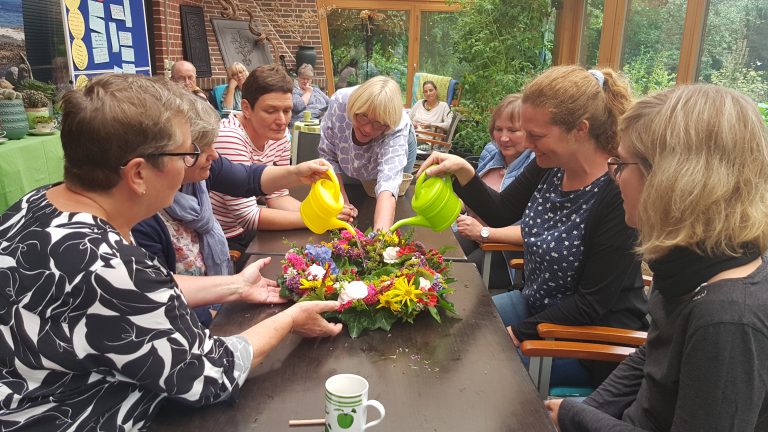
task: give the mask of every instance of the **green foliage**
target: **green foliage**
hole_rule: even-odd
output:
[[[661,51],[653,52],[643,49],[640,54],[633,58],[631,62],[624,66],[624,72],[632,84],[632,90],[636,96],[644,95],[666,89],[674,86],[676,79],[676,74],[669,72],[666,66],[668,58],[675,54],[668,51]]]
[[[547,65],[545,34],[551,13],[549,2],[545,0],[457,0],[453,3],[463,6],[457,14],[455,25],[451,28],[453,41],[452,52],[458,62],[466,67],[468,71],[461,79],[464,88],[461,111],[466,120],[460,124],[453,142],[454,150],[477,154],[489,140],[487,126],[492,108],[506,95],[519,91],[528,80]]]
[[[758,103],[758,108],[761,114],[766,125],[767,127],[768,125],[768,103],[762,102],[764,103]]]
[[[51,117],[47,116],[38,116],[34,118],[34,123],[37,124],[42,124],[51,123],[55,120]]]
[[[52,83],[46,83],[36,80],[28,79],[17,85],[17,91],[30,90],[39,92],[45,95],[48,100],[54,102],[57,100],[57,91],[56,86]]]

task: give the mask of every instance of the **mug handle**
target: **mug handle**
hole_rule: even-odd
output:
[[[367,409],[368,406],[372,406],[378,410],[380,415],[379,418],[368,423],[363,426],[363,431],[370,427],[374,426],[380,423],[383,419],[385,415],[385,409],[379,401],[375,400],[368,400],[363,406]]]

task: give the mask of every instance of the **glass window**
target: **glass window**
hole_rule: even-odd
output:
[[[588,0],[586,7],[586,11],[584,21],[584,25],[579,63],[584,66],[589,68],[595,66],[598,61],[598,55],[603,23],[604,5],[604,0]]]
[[[450,76],[455,79],[460,79],[466,71],[467,67],[461,66],[453,54],[451,48],[454,44],[454,33],[451,29],[455,26],[456,14],[452,12],[422,12],[419,45],[419,58],[418,71],[439,75]]]
[[[337,89],[358,84],[374,76],[387,75],[396,80],[400,86],[405,101],[407,79],[409,11],[386,10],[334,9],[327,14],[328,29],[330,42],[331,59]]]
[[[687,5],[687,0],[632,0],[626,26],[622,62],[622,69],[631,82],[633,90],[636,96],[675,86],[684,22]]]
[[[699,80],[736,89],[760,102],[768,102],[768,78],[766,68],[768,64],[768,0],[711,0],[709,7],[701,56],[699,64]]]

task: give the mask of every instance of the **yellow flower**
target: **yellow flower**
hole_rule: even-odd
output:
[[[380,304],[375,308],[381,308],[385,307],[388,308],[394,312],[399,312],[401,309],[401,305],[393,301],[393,295],[391,295],[389,291],[388,293],[383,294],[378,297]]]
[[[400,277],[395,281],[394,286],[387,294],[391,294],[393,297],[393,301],[403,304],[407,303],[410,308],[416,303],[423,293],[414,287],[413,280],[406,277]]]
[[[302,278],[300,281],[300,288],[306,290],[315,289],[321,286],[322,281],[321,279],[315,280],[309,280]]]

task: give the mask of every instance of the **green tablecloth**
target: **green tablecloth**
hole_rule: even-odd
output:
[[[34,136],[28,135],[20,140],[10,140],[0,144],[0,214],[9,207],[25,194],[35,188],[44,185],[61,181],[63,177],[63,152],[58,131],[55,135],[45,136]]]

